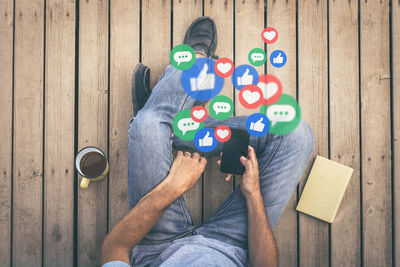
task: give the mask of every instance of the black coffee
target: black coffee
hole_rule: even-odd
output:
[[[82,158],[80,162],[80,167],[81,171],[84,175],[86,177],[94,178],[100,176],[104,171],[106,167],[106,161],[105,157],[101,154],[97,152],[90,152],[85,155]]]

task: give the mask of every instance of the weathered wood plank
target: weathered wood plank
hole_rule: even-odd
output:
[[[173,30],[172,34],[173,40],[173,46],[175,46],[183,43],[184,36],[187,29],[194,20],[202,15],[202,2],[198,0],[194,0],[182,1],[173,0],[173,16],[172,20]],[[184,199],[190,210],[192,217],[194,225],[200,225],[202,222],[202,216],[203,210],[202,206],[203,190],[202,192],[203,184],[203,178],[201,178],[191,189],[184,194]]]
[[[0,66],[0,80],[2,83],[2,88],[0,91],[0,114],[2,114],[0,121],[0,135],[2,139],[0,142],[0,223],[0,240],[3,240],[0,244],[0,266],[8,266],[12,263],[10,262],[11,244],[11,214],[12,204],[11,195],[12,153],[12,135],[13,131],[12,126],[12,100],[13,58],[13,1],[1,1],[0,4],[0,56],[2,64]]]
[[[14,80],[15,84],[14,91],[14,161],[13,180],[14,199],[13,206],[13,253],[12,266],[40,266],[42,262],[42,184],[43,172],[42,168],[43,152],[43,78],[44,16],[44,0],[35,1],[16,1],[15,6],[15,72]]]
[[[392,52],[392,71],[393,91],[392,104],[393,128],[394,148],[393,146],[394,156],[394,163],[393,161],[394,169],[394,190],[395,230],[395,251],[394,249],[395,255],[394,261],[395,266],[400,266],[400,50],[398,49],[400,46],[400,1],[392,1]]]
[[[44,190],[44,205],[43,209],[44,221],[44,256],[43,260],[44,266],[73,266],[73,260],[74,190],[74,134],[75,86],[75,1],[66,2],[61,0],[47,0],[46,5],[46,39],[45,86],[45,135]]]
[[[80,1],[79,12],[79,82],[78,149],[88,146],[95,146],[100,148],[103,152],[107,154],[108,100],[108,90],[107,86],[108,66],[108,1]],[[78,266],[100,266],[101,246],[107,231],[107,178],[98,183],[91,183],[86,191],[78,187]]]
[[[111,23],[110,36],[111,40],[110,63],[110,128],[109,161],[110,161],[109,188],[109,230],[116,225],[128,211],[129,207],[128,197],[127,172],[128,165],[127,154],[127,146],[129,123],[133,113],[132,109],[131,94],[131,82],[132,72],[135,66],[139,61],[139,45],[140,36],[139,26],[140,10],[139,1],[120,0],[111,2]]]
[[[391,165],[390,104],[389,43],[389,1],[361,1],[360,19],[361,41],[360,45],[361,59],[361,129],[362,137],[361,141],[362,163],[363,242],[364,262],[366,266],[390,266],[392,262],[392,244]]]
[[[142,0],[142,63],[150,67],[151,71],[150,87],[153,88],[166,67],[169,63],[169,58],[171,39],[171,0]]]
[[[206,0],[204,3],[204,14],[211,17],[215,22],[217,27],[218,43],[216,53],[219,57],[227,57],[233,60],[233,46],[234,42],[233,37],[234,32],[233,29],[234,24],[233,17],[233,0],[221,1]],[[215,156],[211,157],[208,157],[208,163],[204,173],[204,191],[203,195],[204,211],[204,220],[207,220],[225,200],[233,190],[233,180],[226,182],[224,179],[226,175],[220,172],[220,168],[217,163],[218,158],[220,157]],[[227,96],[233,99],[233,87],[229,77],[225,81],[224,86],[220,94]]]
[[[328,158],[328,104],[327,39],[327,6],[326,1],[311,0],[311,1],[302,0],[298,2],[298,52],[298,90],[299,101],[302,111],[302,118],[310,124],[314,134],[314,150],[312,156],[320,155]],[[329,266],[329,225],[324,222],[300,213],[299,216],[299,236],[300,266]],[[312,162],[311,160],[300,183],[300,193],[304,187]]]
[[[360,158],[359,150],[360,146],[359,133],[359,89],[358,46],[358,1],[329,1],[329,23],[330,43],[329,47],[330,63],[329,69],[330,75],[330,147],[331,159],[353,168],[354,172],[334,222],[331,227],[331,252],[332,266],[361,266],[361,249],[360,236],[361,232],[360,221]]]
[[[296,96],[296,1],[277,0],[279,1],[268,1],[266,10],[267,18],[267,26],[274,27],[278,30],[279,37],[275,44],[267,45],[267,55],[270,55],[274,50],[278,49],[282,50],[286,53],[288,60],[285,66],[279,69],[272,66],[267,59],[267,72],[276,76],[281,82],[283,86],[283,92],[289,94],[295,98]],[[297,266],[297,214],[295,209],[297,197],[297,192],[295,192],[289,201],[285,210],[275,227],[274,232],[278,247],[279,255],[279,262],[281,266]]]

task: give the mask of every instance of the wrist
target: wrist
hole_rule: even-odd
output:
[[[173,182],[170,178],[170,176],[166,176],[168,177],[159,185],[161,185],[161,189],[169,198],[173,199],[173,201],[180,197],[184,192],[182,189],[183,188],[177,187],[177,186],[173,184]]]
[[[260,197],[262,201],[262,198],[261,193],[259,189],[258,190],[254,190],[250,192],[247,192],[243,194],[245,199],[246,199],[247,202],[256,201],[260,200]]]

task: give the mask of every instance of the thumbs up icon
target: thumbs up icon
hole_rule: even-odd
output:
[[[279,53],[277,57],[273,58],[273,63],[278,64],[282,64],[283,62],[283,58],[281,53]]]
[[[213,142],[213,138],[209,136],[210,134],[210,132],[208,131],[205,136],[201,139],[199,139],[199,146],[201,147],[205,146],[209,147],[207,146],[212,146]]]
[[[249,74],[249,69],[247,68],[243,75],[244,76],[238,77],[237,78],[237,85],[239,86],[243,86],[252,84],[253,80],[253,75]]]
[[[191,91],[210,90],[214,89],[215,83],[215,75],[212,73],[207,73],[208,69],[208,65],[209,64],[205,63],[202,69],[197,77],[194,77],[190,78],[190,83]]]
[[[251,122],[250,126],[250,130],[252,130],[258,132],[262,132],[264,129],[265,125],[263,122],[262,124],[263,118],[262,116],[258,121],[255,122]]]

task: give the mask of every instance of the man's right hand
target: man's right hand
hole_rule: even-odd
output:
[[[192,154],[187,152],[178,151],[177,155],[172,165],[169,173],[165,180],[176,192],[181,195],[188,190],[193,187],[200,177],[207,163],[207,160],[196,152]]]

